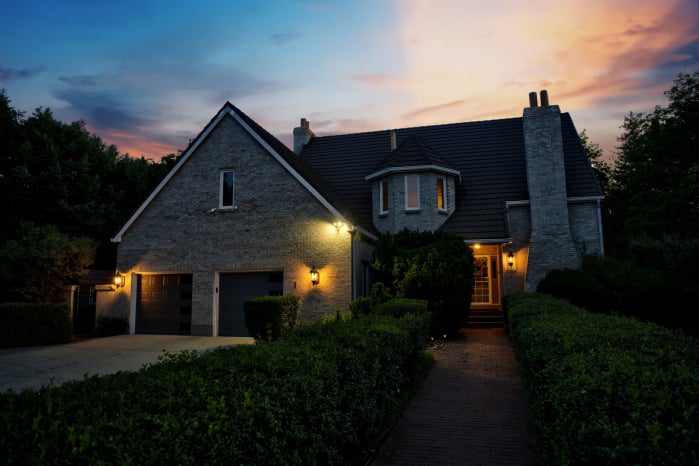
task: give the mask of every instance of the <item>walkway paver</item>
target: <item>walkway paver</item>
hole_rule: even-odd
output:
[[[371,465],[536,465],[537,460],[530,447],[535,437],[528,415],[526,397],[511,344],[503,329],[465,329],[465,338],[451,340],[440,350],[434,352],[434,365],[395,427],[381,447]]]

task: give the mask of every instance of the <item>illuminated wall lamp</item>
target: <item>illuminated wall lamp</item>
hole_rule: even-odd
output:
[[[121,288],[125,286],[125,276],[117,272],[114,278],[114,284],[116,288]]]
[[[310,270],[310,274],[311,282],[314,287],[318,285],[319,283],[320,278],[319,271],[314,267]]]
[[[507,262],[509,269],[512,269],[514,265],[514,256],[512,252],[510,251],[507,257]]]

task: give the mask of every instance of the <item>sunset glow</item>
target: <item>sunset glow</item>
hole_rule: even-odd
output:
[[[184,149],[227,99],[287,144],[300,117],[308,118],[315,133],[321,135],[452,122],[521,116],[529,92],[548,89],[552,103],[571,113],[579,131],[585,128],[592,142],[599,142],[610,157],[626,113],[646,111],[665,103],[663,95],[679,72],[692,72],[699,67],[699,6],[695,0],[610,0],[538,1],[496,0],[485,2],[456,0],[316,1],[175,3],[176,7],[152,1],[105,4],[101,2],[10,2],[0,19],[0,87],[5,88],[13,106],[29,114],[38,106],[49,107],[63,121],[85,120],[88,129],[123,153],[155,159]]]

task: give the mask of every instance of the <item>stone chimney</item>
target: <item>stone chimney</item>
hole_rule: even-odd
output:
[[[573,240],[569,221],[560,108],[556,105],[549,105],[548,91],[540,91],[541,107],[537,106],[536,93],[530,93],[530,107],[524,109],[523,122],[527,180],[530,203],[531,233],[525,287],[526,291],[535,291],[539,282],[549,270],[560,268],[580,268],[580,257]]]
[[[293,129],[294,148],[294,152],[298,154],[302,151],[303,147],[314,137],[314,133],[311,130],[309,121],[305,118],[301,118],[300,122],[300,126]]]

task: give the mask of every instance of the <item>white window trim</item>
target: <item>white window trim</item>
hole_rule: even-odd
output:
[[[384,199],[384,188],[385,186],[387,195],[390,188],[387,180],[382,180],[379,184],[379,212],[381,215],[389,213],[389,206],[388,199]],[[385,202],[388,208],[384,209],[384,204]]]
[[[220,169],[219,186],[219,209],[236,209],[237,207],[235,204],[235,169]],[[223,205],[224,193],[224,178],[226,173],[232,173],[233,177],[233,181],[231,201],[231,205]]]
[[[405,175],[404,179],[405,195],[405,211],[416,211],[420,210],[420,176],[415,174],[411,174],[409,175]],[[411,177],[415,177],[416,181],[417,181],[416,185],[417,191],[417,206],[411,208],[408,204],[409,200],[408,179]]]
[[[438,180],[442,180],[442,191],[443,207],[439,207],[438,202],[437,205],[437,209],[441,212],[449,211],[448,210],[448,199],[447,192],[448,194],[447,183],[447,178],[445,177],[439,177],[435,178]]]

